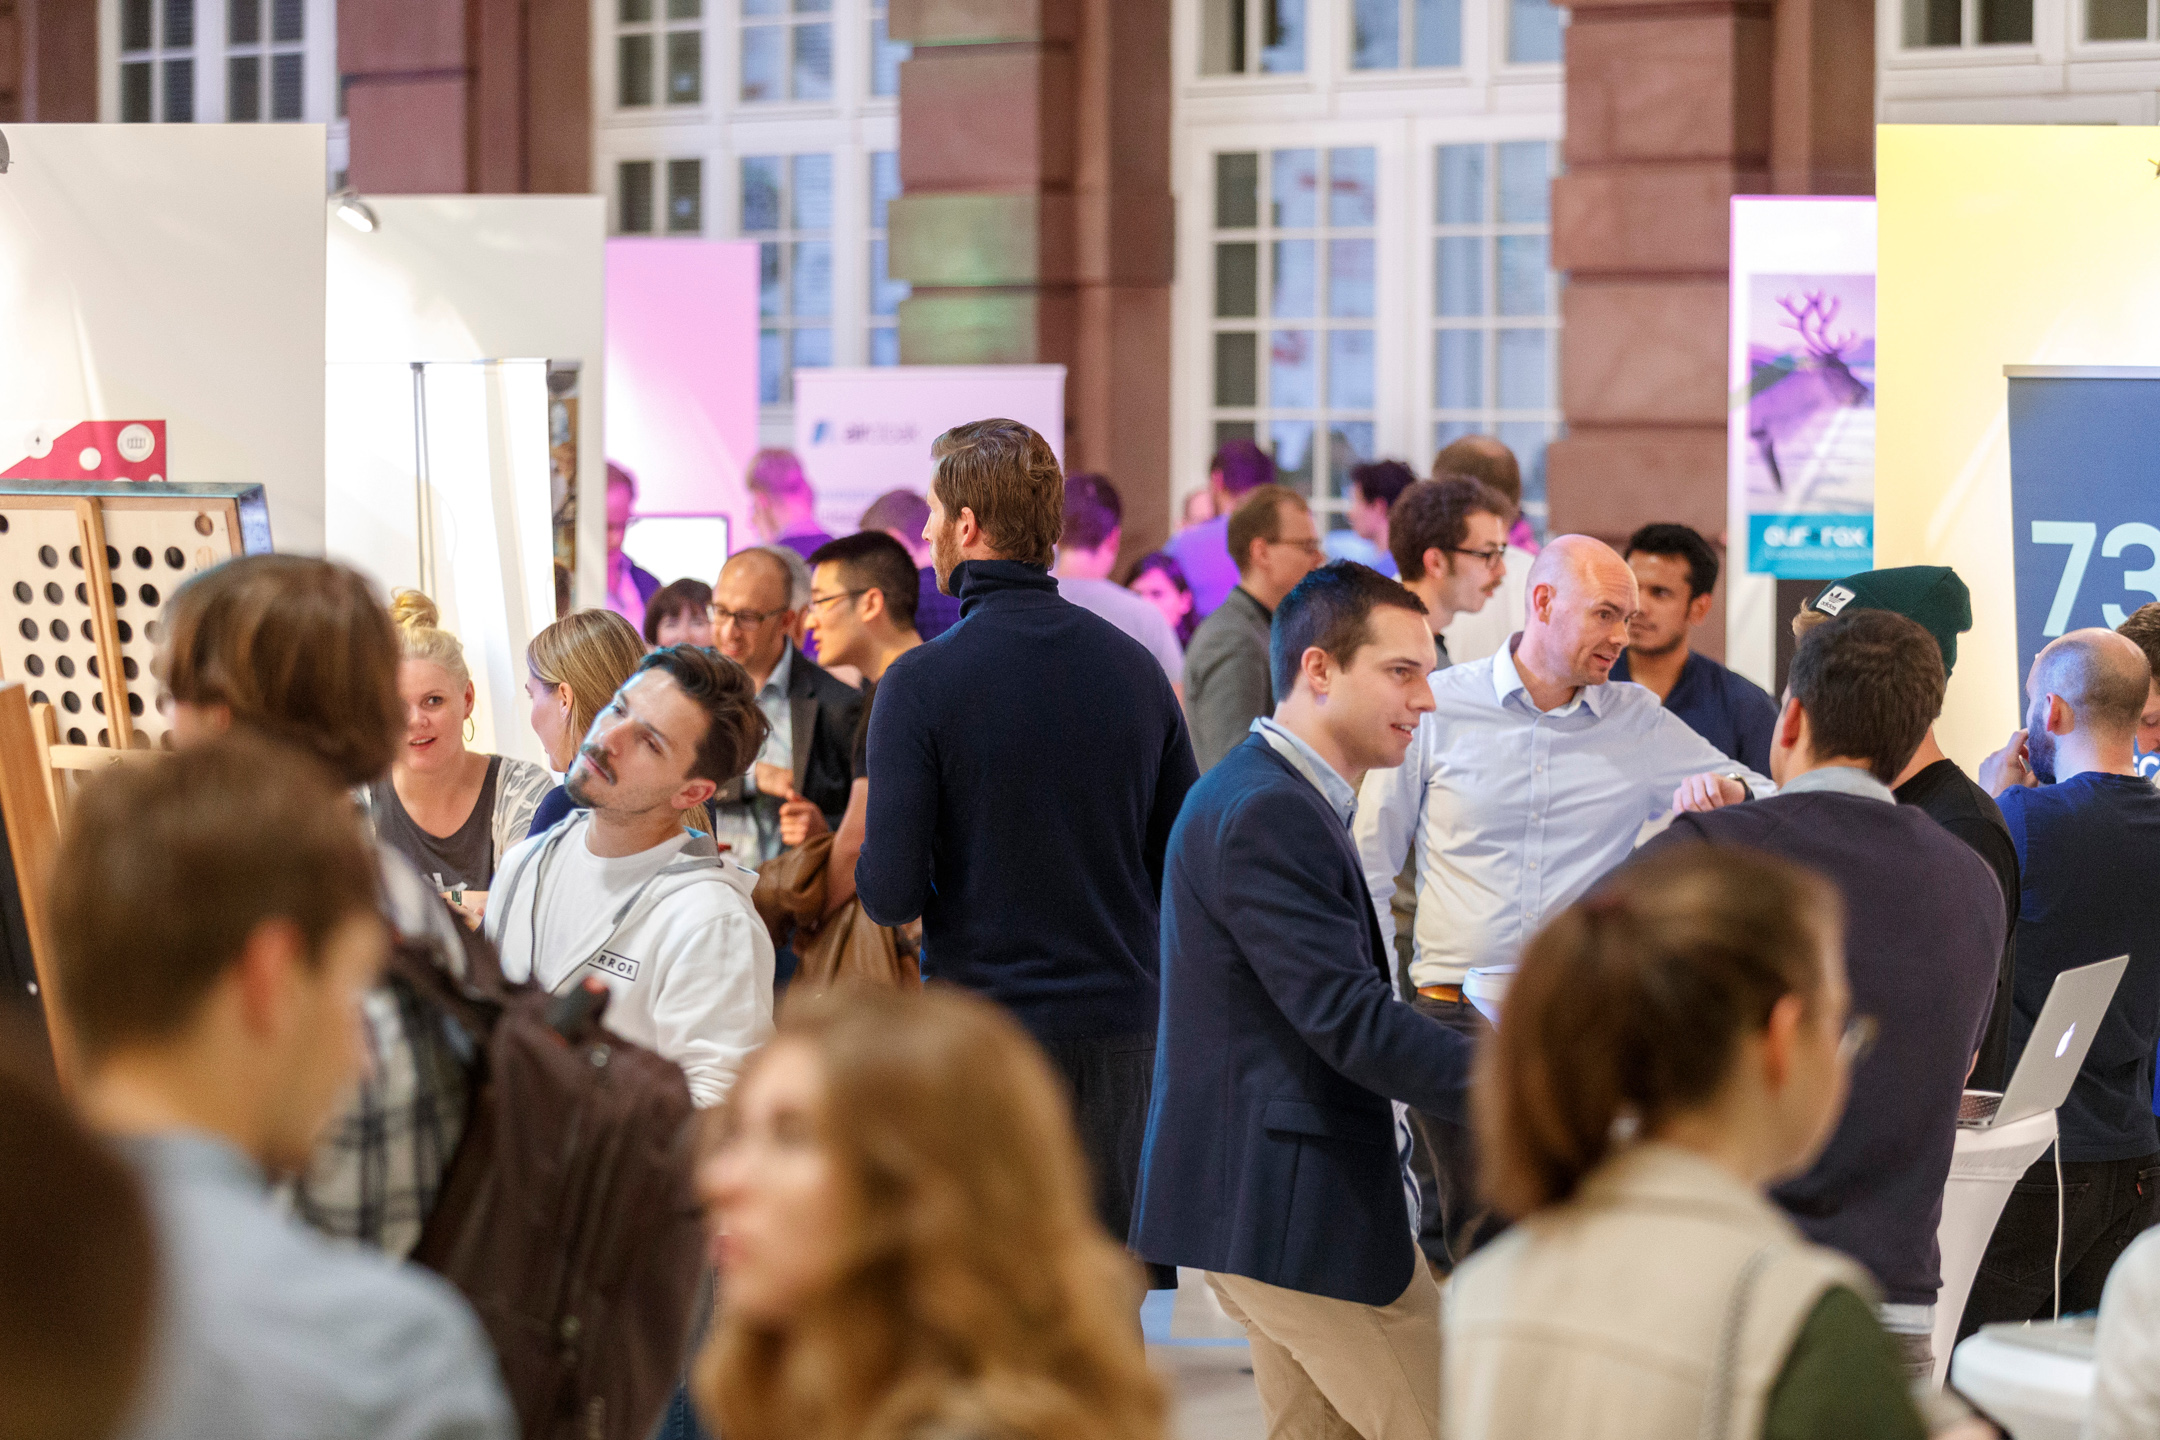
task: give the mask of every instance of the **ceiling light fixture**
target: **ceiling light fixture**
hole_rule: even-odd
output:
[[[372,233],[380,228],[379,216],[350,186],[337,192],[333,198],[337,201],[336,213],[340,219],[361,233]]]

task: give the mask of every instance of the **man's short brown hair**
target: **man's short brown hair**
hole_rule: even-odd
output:
[[[2154,674],[2160,677],[2160,602],[2149,602],[2131,613],[2116,629],[2118,633],[2129,639],[2143,651]]]
[[[1240,574],[1245,574],[1250,567],[1252,542],[1263,539],[1271,541],[1280,539],[1282,511],[1286,505],[1308,511],[1308,501],[1287,487],[1272,484],[1259,487],[1243,497],[1229,519],[1227,533],[1227,546]]]
[[[363,785],[386,774],[404,733],[405,715],[396,685],[402,648],[396,627],[367,580],[346,566],[313,557],[271,554],[235,558],[200,573],[173,593],[164,618],[167,633],[156,660],[157,677],[168,694],[185,704],[228,707],[234,724],[313,753],[346,785]]]
[[[1854,610],[1812,628],[1799,643],[1790,671],[1787,690],[1806,712],[1815,759],[1862,759],[1877,779],[1889,785],[1915,753],[1942,708],[1946,682],[1940,647],[1931,634],[1917,623],[1887,610]]]
[[[1511,449],[1494,436],[1475,434],[1460,437],[1442,449],[1434,460],[1433,479],[1440,480],[1452,475],[1475,479],[1489,486],[1519,510],[1522,496],[1522,481],[1519,461]]]
[[[278,918],[295,924],[314,956],[341,922],[377,906],[376,860],[346,789],[313,758],[295,748],[235,734],[184,751],[108,767],[88,780],[72,807],[53,875],[51,927],[62,1007],[84,1054],[93,1058],[129,1043],[158,1043],[182,1032],[258,926]]]
[[[935,466],[932,488],[951,523],[964,508],[973,512],[986,544],[999,557],[1047,569],[1064,525],[1064,485],[1057,459],[1045,440],[1028,426],[1010,419],[990,419],[957,426],[939,436],[932,447]]]
[[[1503,497],[1479,481],[1458,475],[1439,480],[1418,482],[1404,489],[1390,508],[1388,530],[1391,554],[1404,581],[1421,580],[1426,574],[1424,555],[1432,549],[1443,551],[1452,567],[1454,552],[1463,546],[1471,516],[1480,513],[1491,514],[1506,525],[1512,509]]]
[[[634,674],[657,669],[669,675],[685,695],[705,711],[709,724],[697,747],[687,774],[723,786],[749,771],[772,728],[756,702],[757,687],[742,666],[711,648],[682,644],[648,653]]]

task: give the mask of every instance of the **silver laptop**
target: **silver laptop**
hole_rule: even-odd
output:
[[[1958,1122],[1963,1129],[1990,1129],[2058,1108],[2067,1097],[2130,958],[2126,955],[2058,973],[2005,1092],[1965,1090]]]

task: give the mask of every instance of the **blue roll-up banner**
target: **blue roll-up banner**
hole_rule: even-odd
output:
[[[2160,368],[2008,366],[2008,401],[2020,715],[2026,708],[2021,686],[2035,656],[2051,639],[2083,627],[2114,628],[2141,605],[2160,600]],[[2160,757],[2140,756],[2140,767],[2148,773],[2160,767]]]

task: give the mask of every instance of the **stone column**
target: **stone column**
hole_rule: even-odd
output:
[[[1168,532],[1168,438],[1171,257],[1169,7],[1160,0],[891,0],[890,32],[917,47],[901,68],[899,157],[903,194],[888,209],[891,272],[914,286],[897,315],[902,362],[917,364],[1061,363],[1068,367],[1064,448],[1067,468],[1108,473],[1124,495],[1127,556],[1159,544]]]
[[[1554,267],[1569,274],[1562,307],[1561,401],[1569,433],[1549,449],[1547,475],[1553,527],[1619,539],[1647,520],[1680,520],[1714,538],[1726,531],[1726,435],[1730,197],[1750,193],[1872,193],[1874,5],[1860,0],[1576,0],[1567,35],[1566,173],[1554,182]],[[1723,604],[1700,637],[1711,653],[1723,653]]]
[[[0,0],[0,122],[95,122],[98,118],[98,53],[97,6],[82,0]]]
[[[339,0],[338,57],[350,129],[349,181],[357,190],[390,193],[581,193],[591,188],[592,149],[589,0],[463,0],[453,4],[415,5],[409,0]]]

